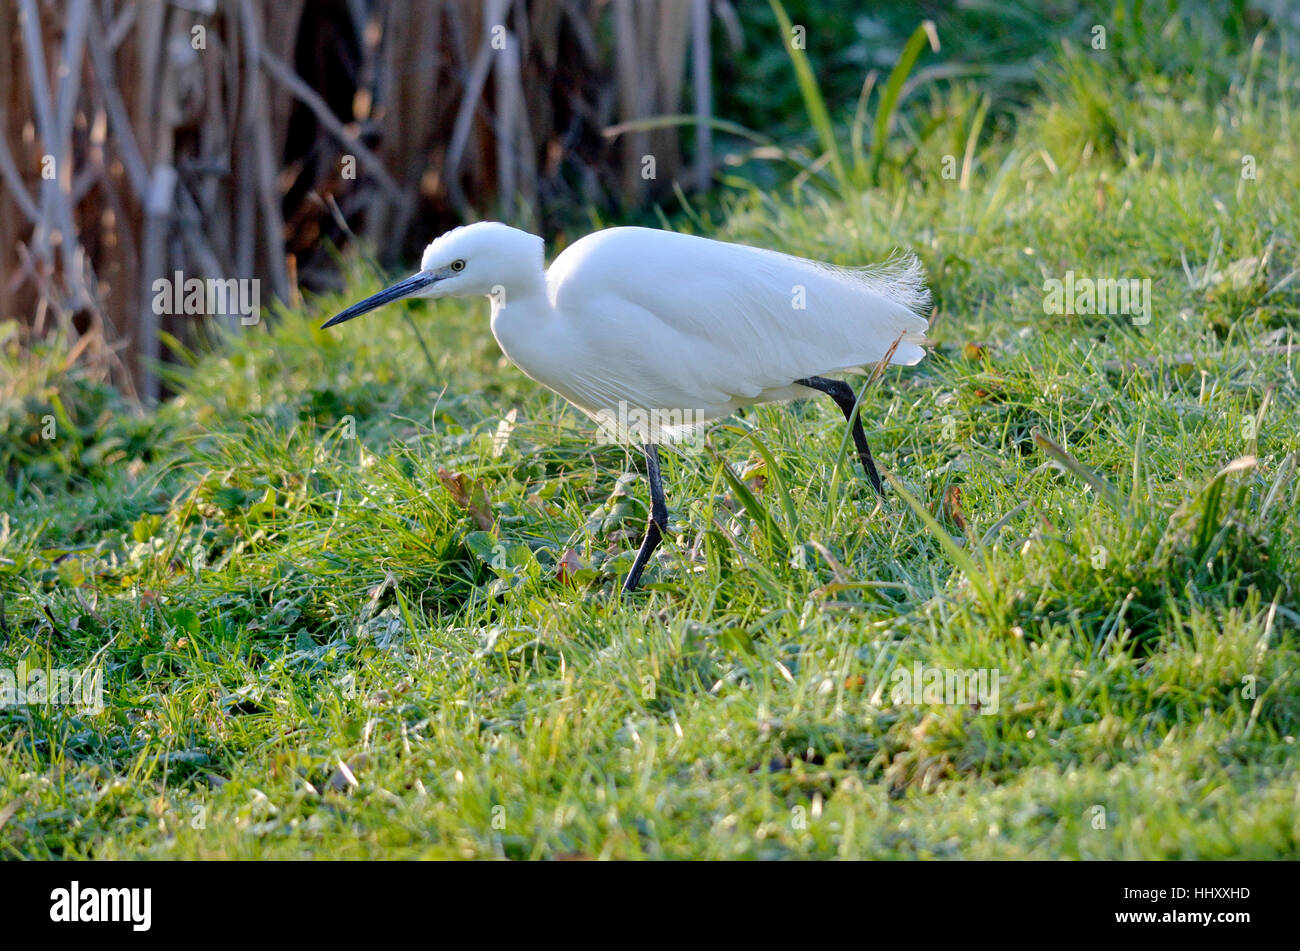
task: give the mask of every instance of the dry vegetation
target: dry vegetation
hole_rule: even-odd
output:
[[[260,278],[263,302],[336,285],[330,249],[355,233],[369,240],[390,267],[415,253],[430,235],[469,217],[502,217],[551,231],[582,208],[634,207],[672,185],[680,158],[675,128],[604,135],[610,125],[680,110],[693,9],[687,0],[372,0],[256,2],[252,0],[17,0],[0,6],[0,73],[8,78],[0,100],[0,319],[16,318],[31,338],[62,331],[80,356],[147,399],[159,391],[151,362],[163,357],[159,330],[191,343],[199,325],[157,317],[150,307],[152,281],[180,270],[188,277]],[[655,178],[642,178],[639,158],[655,155]]]

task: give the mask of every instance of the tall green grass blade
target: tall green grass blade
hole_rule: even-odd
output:
[[[864,131],[867,124],[867,106],[878,77],[877,70],[871,70],[865,79],[857,101],[853,122],[850,129],[850,153],[852,157],[855,180],[859,182],[866,181],[868,169],[868,158],[864,143]]]
[[[986,95],[981,98],[980,103],[970,129],[965,148],[959,185],[962,191],[968,191],[971,171],[973,165],[975,152],[979,137],[986,119],[990,103],[990,98]]]
[[[788,541],[765,506],[761,503],[746,484],[711,446],[709,453],[721,469],[723,475],[732,493],[752,519],[761,526],[775,553],[784,560],[790,547]]]
[[[1234,473],[1246,471],[1256,466],[1258,460],[1253,456],[1244,456],[1234,460],[1218,471],[1205,491],[1206,500],[1197,539],[1198,560],[1204,560],[1209,551],[1216,532],[1219,526],[1219,516],[1222,503],[1222,497],[1228,476]]]
[[[793,531],[798,523],[794,506],[783,476],[770,449],[759,437],[755,431],[733,426],[723,426],[727,430],[745,436],[751,440],[764,460],[767,478],[775,488],[789,527]]]
[[[936,53],[939,48],[938,36],[933,22],[927,19],[913,33],[906,44],[881,94],[876,113],[874,136],[868,168],[868,183],[874,187],[879,185],[879,175],[895,113],[899,104],[904,84],[927,42]]]
[[[830,162],[835,179],[840,189],[841,197],[847,200],[853,190],[844,166],[829,113],[806,52],[794,45],[793,25],[780,0],[768,0],[782,30],[782,38],[795,71],[798,86],[811,123]]]
[[[652,131],[700,124],[700,117],[690,114],[665,114],[639,119],[631,120],[607,127],[603,131],[604,136],[611,139],[627,132]],[[711,129],[742,138],[763,146],[780,147],[776,140],[733,121],[714,117],[703,120]]]

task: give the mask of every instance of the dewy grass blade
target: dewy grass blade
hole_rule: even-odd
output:
[[[1114,510],[1120,511],[1123,506],[1116,489],[1108,482],[1086,467],[1070,453],[1035,428],[1031,434],[1036,445],[1061,467],[1079,477],[1095,490],[1099,496]]]

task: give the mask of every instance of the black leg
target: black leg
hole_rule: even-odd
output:
[[[883,496],[883,487],[861,424],[860,415],[855,413],[856,398],[850,386],[844,381],[818,377],[794,380],[795,383],[827,394],[834,400],[852,426],[852,435],[865,472],[877,493]]]
[[[657,445],[652,443],[644,445],[651,496],[651,516],[637,556],[622,588],[623,593],[635,590],[638,585],[644,569],[651,555],[659,544],[668,528],[668,516],[660,469]]]

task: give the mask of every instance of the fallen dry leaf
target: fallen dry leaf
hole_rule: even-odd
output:
[[[484,531],[491,530],[493,522],[490,506],[485,489],[481,483],[475,480],[471,480],[462,472],[453,473],[444,468],[438,468],[437,475],[458,506],[469,511],[478,528]]]
[[[961,531],[967,532],[967,525],[961,507],[961,487],[953,485],[948,487],[944,494],[944,510],[947,515]]]
[[[557,563],[556,574],[557,580],[566,583],[571,583],[578,571],[586,567],[574,549],[570,548],[566,550]]]

